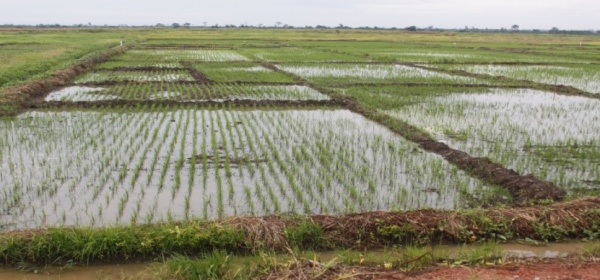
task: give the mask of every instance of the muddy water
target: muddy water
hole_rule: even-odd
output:
[[[532,258],[541,259],[552,259],[569,257],[584,252],[586,248],[592,243],[578,242],[572,243],[563,243],[541,244],[537,245],[533,244],[526,244],[514,243],[498,244],[491,248],[502,252],[505,258],[528,259]],[[435,255],[442,256],[446,256],[450,258],[460,258],[459,255],[465,254],[478,249],[480,245],[444,245],[432,247]],[[394,251],[384,250],[375,250],[360,253],[364,256],[368,256],[372,259],[379,259],[388,261],[393,259],[395,255]],[[339,259],[338,253],[334,252],[319,252],[317,258],[323,262]],[[311,254],[308,258],[312,258]]]
[[[25,279],[29,280],[46,279],[128,279],[159,279],[159,270],[155,268],[161,264],[145,263],[136,263],[134,264],[98,265],[86,267],[74,267],[66,269],[54,268],[41,269],[36,272],[21,272],[14,269],[0,269],[0,279]],[[554,258],[567,257],[574,254],[582,252],[585,248],[590,246],[590,243],[578,242],[573,243],[561,243],[537,245],[531,244],[520,244],[516,243],[498,244],[496,248],[503,251],[506,257],[523,258],[546,258],[550,259]],[[435,250],[447,251],[451,257],[456,256],[461,250],[468,250],[477,248],[477,245],[456,246],[444,246],[435,246]],[[317,257],[320,261],[325,262],[338,258],[337,254],[333,252],[320,252]],[[378,250],[376,251],[367,251],[366,255],[376,256],[381,255],[382,260],[389,259],[390,256],[383,251]]]
[[[65,269],[55,268],[41,269],[36,272],[23,272],[13,269],[0,269],[0,279],[31,280],[39,280],[37,279],[52,280],[56,279],[67,280],[94,279],[127,279],[131,278],[140,279],[159,279],[158,275],[155,275],[150,263],[142,263],[140,264],[110,265],[98,265],[86,267],[74,267]]]

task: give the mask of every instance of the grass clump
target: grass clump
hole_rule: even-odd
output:
[[[286,228],[285,233],[288,243],[292,248],[313,249],[318,249],[323,247],[324,245],[323,231],[320,225],[316,224],[312,221],[304,220],[297,225]]]
[[[177,256],[167,261],[165,265],[172,279],[223,279],[227,276],[228,279],[234,278],[235,275],[231,275],[232,267],[229,255],[225,251],[218,250],[205,254],[197,259],[193,259],[183,256]]]
[[[93,228],[80,228],[74,229],[66,228],[50,229],[44,232],[28,235],[16,233],[0,236],[0,261],[6,264],[12,264],[22,261],[46,264],[61,264],[66,262],[87,263],[98,261],[110,261],[140,259],[151,259],[174,254],[195,254],[217,250],[240,251],[245,249],[244,233],[240,230],[229,227],[225,227],[214,224],[190,223],[181,224],[170,224],[141,227],[121,227],[97,229]]]

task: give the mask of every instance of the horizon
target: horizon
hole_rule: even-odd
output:
[[[514,25],[518,25],[520,30],[549,30],[555,27],[561,30],[600,30],[600,26],[596,18],[600,11],[600,3],[589,0],[530,0],[525,3],[519,0],[491,0],[487,1],[465,0],[405,0],[401,1],[383,0],[336,0],[322,1],[308,0],[304,1],[294,0],[283,1],[267,0],[258,0],[250,3],[233,0],[216,2],[179,0],[167,2],[152,0],[141,3],[129,0],[108,0],[101,2],[62,0],[50,2],[41,2],[30,0],[1,0],[4,5],[0,13],[1,25],[53,25],[58,24],[64,26],[84,25],[101,26],[155,26],[159,23],[169,26],[173,23],[183,24],[188,22],[193,26],[207,26],[243,25],[271,27],[277,25],[287,25],[296,27],[317,26],[337,27],[341,24],[352,28],[369,27],[392,28],[404,28],[412,25],[421,28],[433,27],[439,29],[510,29]]]

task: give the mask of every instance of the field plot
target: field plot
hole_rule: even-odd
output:
[[[46,111],[28,112],[15,119],[0,121],[1,185],[5,186],[0,195],[3,202],[0,215],[0,224],[4,228],[22,228],[63,225],[100,225],[140,223],[197,218],[213,218],[236,215],[262,215],[274,213],[345,213],[384,209],[442,208],[447,209],[465,207],[471,198],[498,193],[453,167],[439,156],[423,152],[413,144],[398,137],[383,127],[347,110],[234,110],[222,107],[204,111],[185,107],[175,110],[158,105],[136,111],[130,108],[114,110],[61,112]]]
[[[481,93],[452,94],[387,111],[391,115],[428,131],[451,146],[475,156],[486,156],[522,174],[533,174],[538,177],[555,183],[566,190],[574,192],[596,192],[600,186],[600,141],[598,131],[600,131],[600,100],[578,97],[562,96],[551,93],[531,90],[498,90]]]
[[[115,57],[116,60],[135,61],[163,61],[176,62],[184,60],[185,61],[247,61],[248,58],[236,52],[228,50],[209,50],[205,49],[195,50],[184,50],[159,49],[155,50],[131,50],[122,55]]]
[[[98,65],[94,69],[110,70],[122,68],[146,68],[150,67],[155,68],[181,68],[183,67],[180,63],[176,62],[152,61],[150,60],[136,61],[116,61],[112,60]]]
[[[595,94],[600,94],[600,67],[596,65],[589,65],[581,64],[574,66],[519,66],[487,65],[463,65],[441,66],[446,69],[461,70],[478,74],[482,74],[498,76],[503,76],[514,79],[525,80],[554,85],[558,85],[571,86]]]
[[[382,65],[360,64],[329,64],[307,65],[292,65],[287,64],[276,66],[281,70],[295,74],[312,82],[320,84],[349,84],[359,82],[370,83],[393,82],[416,83],[425,83],[429,84],[442,83],[462,83],[466,84],[483,83],[487,83],[483,80],[466,77],[454,76],[402,65]]]
[[[294,42],[299,47],[309,47],[316,50],[341,53],[357,57],[362,57],[377,61],[386,61],[406,63],[443,63],[447,64],[458,63],[499,63],[503,62],[522,63],[571,63],[575,61],[583,63],[589,63],[590,58],[579,58],[575,57],[582,52],[568,53],[564,56],[556,56],[553,52],[547,53],[547,49],[523,49],[523,45],[510,46],[498,45],[496,49],[490,48],[489,44],[475,44],[471,42],[463,44],[459,41],[448,43],[437,42],[433,44],[425,43],[416,44],[412,42],[335,42],[320,41],[322,42]]]
[[[242,82],[265,83],[293,83],[294,79],[286,75],[264,67],[257,63],[204,63],[192,65],[201,72],[209,79],[216,82]]]
[[[76,79],[75,84],[93,83],[118,82],[126,82],[130,81],[143,82],[153,81],[158,82],[192,81],[195,80],[187,71],[164,69],[166,70],[143,71],[103,71],[88,73]]]
[[[99,87],[70,86],[50,93],[45,99],[45,101],[89,101],[112,100],[167,100],[187,102],[215,101],[236,100],[330,100],[330,98],[309,87],[300,85],[255,85],[227,84],[219,83],[207,85],[200,85],[193,83],[150,83],[142,84],[134,82],[130,83]]]
[[[365,62],[370,61],[363,57],[350,55],[341,53],[328,52],[316,49],[312,49],[291,47],[280,47],[278,48],[266,48],[262,49],[258,48],[252,48],[244,49],[244,53],[262,60],[270,62],[354,62],[352,61],[361,62]]]

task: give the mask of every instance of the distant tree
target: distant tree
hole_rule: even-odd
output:
[[[203,23],[204,28],[205,27],[207,26],[207,22],[205,20]]]
[[[560,30],[556,27],[552,27],[549,31],[551,33],[559,33]]]
[[[190,28],[191,24],[188,22],[187,22],[182,25],[186,28]]]
[[[161,28],[164,27],[165,27],[165,25],[161,23],[157,23],[156,26],[157,27]]]
[[[179,28],[180,26],[180,24],[178,23],[173,23],[172,26],[174,28]]]
[[[408,31],[417,31],[417,27],[413,25],[413,26],[406,27],[405,30]]]
[[[283,23],[279,21],[278,20],[275,24],[276,27],[280,27],[282,24]]]
[[[514,32],[518,32],[519,30],[519,25],[515,24],[516,25],[512,25],[511,30]]]

